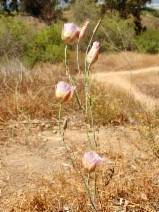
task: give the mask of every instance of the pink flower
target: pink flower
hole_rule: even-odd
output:
[[[69,85],[71,84],[69,84],[65,82],[61,81],[60,82],[59,81],[55,87],[55,94],[56,98],[60,99],[64,102],[65,102],[71,99],[73,95],[75,88],[76,87]]]
[[[86,21],[82,27],[81,28],[76,25],[77,24],[72,23],[68,23],[64,24],[64,27],[62,31],[62,36],[61,36],[63,41],[68,44],[71,44],[76,43],[81,40],[84,36],[86,32],[89,22],[90,21]]]
[[[100,157],[96,152],[92,151],[90,152],[86,152],[84,155],[82,160],[84,168],[88,170],[89,172],[93,172],[97,166],[99,166],[104,160],[104,158]]]
[[[98,58],[100,46],[100,43],[96,41],[95,41],[92,46],[86,57],[86,60],[89,65],[91,65],[96,62],[96,61]]]
[[[73,44],[73,43],[77,42],[77,41],[79,37],[80,29],[76,24],[72,23],[67,23],[63,25],[65,26],[64,27],[62,33],[62,39],[65,43],[69,44]]]
[[[79,37],[79,41],[83,38],[85,34],[88,27],[89,21],[88,20],[86,21],[85,22],[81,28],[80,31]]]

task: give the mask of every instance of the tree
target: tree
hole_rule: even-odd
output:
[[[23,2],[24,10],[28,13],[29,13],[34,16],[39,17],[46,21],[49,21],[56,20],[57,17],[59,13],[58,14],[55,10],[55,8],[57,4],[57,0],[28,0],[30,1],[26,0],[23,0]]]
[[[126,18],[130,15],[133,15],[134,19],[135,29],[137,35],[141,33],[144,29],[144,27],[142,26],[141,13],[142,10],[144,6],[145,8],[146,3],[151,3],[151,0],[105,0],[105,4],[102,5],[102,8],[106,8],[101,11],[112,10],[118,10],[122,18]],[[97,0],[96,2],[98,2]]]
[[[144,27],[142,25],[141,12],[143,8],[144,6],[145,8],[146,3],[150,3],[152,1],[150,0],[117,0],[118,2],[118,9],[120,13],[121,17],[128,18],[126,17],[130,14],[133,15],[134,19],[135,29],[137,35],[139,35],[144,29]]]
[[[0,3],[3,10],[3,11],[7,11],[9,15],[12,11],[17,11],[18,13],[19,9],[20,5],[21,5],[21,1],[19,0],[1,0]]]

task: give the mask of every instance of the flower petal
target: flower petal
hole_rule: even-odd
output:
[[[85,153],[82,161],[83,163],[84,168],[91,172],[92,171],[94,171],[96,167],[100,165],[104,160],[103,158],[99,156],[96,152],[92,151],[91,152],[87,152]]]
[[[60,83],[59,81],[55,87],[55,96],[58,98],[63,100],[64,102],[70,100],[72,98],[75,88],[76,87],[72,86],[69,84],[63,81],[60,81]]]
[[[64,24],[64,26],[62,32],[62,36],[61,36],[65,43],[71,44],[77,41],[79,37],[80,29],[76,24],[72,23],[68,23]]]

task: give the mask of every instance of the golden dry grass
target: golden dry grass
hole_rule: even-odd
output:
[[[31,70],[27,70],[17,61],[1,67],[1,80],[0,97],[1,101],[0,108],[0,119],[3,123],[8,120],[15,120],[19,121],[35,119],[41,119],[56,120],[60,103],[55,99],[54,94],[55,84],[60,80],[67,80],[65,73],[64,67],[60,65],[42,64],[35,67]],[[135,100],[133,94],[134,90],[129,88],[129,84],[123,89],[120,88],[119,83],[116,82],[114,77],[110,75],[107,82],[107,75],[99,76],[94,75],[98,83],[92,83],[92,99],[94,103],[94,112],[96,124],[100,124],[105,125],[109,123],[115,123],[120,124],[120,118],[122,123],[130,123],[132,122],[139,123],[147,119],[147,111],[143,110],[144,102]],[[74,116],[76,111],[80,120],[83,120],[80,110],[78,113],[78,105],[75,98],[71,102],[65,105],[64,111],[64,115]],[[78,76],[74,75],[77,83],[77,90],[82,101],[84,101],[82,81]],[[100,82],[106,82],[106,85],[100,85]],[[129,75],[126,74],[126,78],[128,77],[129,82]],[[130,95],[130,91],[132,91],[132,95]],[[113,77],[113,80],[110,79]]]
[[[0,208],[9,211],[91,211],[87,195],[86,194],[81,179],[76,173],[71,164],[68,156],[60,143],[58,134],[55,135],[49,130],[40,131],[37,126],[26,128],[25,124],[20,126],[15,123],[16,127],[12,124],[8,130],[9,138],[12,138],[12,144],[7,143],[1,152],[2,165],[1,170],[1,204]],[[99,144],[98,151],[101,155],[109,158],[114,163],[109,165],[105,164],[98,169],[97,174],[98,190],[99,194],[98,199],[98,207],[102,209],[98,211],[118,211],[126,209],[128,211],[158,211],[158,193],[159,189],[158,180],[158,159],[153,153],[147,136],[143,136],[136,127],[107,127],[99,130],[98,139]],[[66,133],[66,140],[69,146],[76,156],[76,166],[87,178],[87,174],[83,169],[81,163],[81,157],[86,148],[85,129],[71,130]],[[90,186],[93,180],[91,175]],[[8,142],[7,137],[4,141]],[[23,141],[25,138],[25,144]]]
[[[123,71],[139,69],[143,68],[147,68],[152,67],[159,66],[159,55],[153,55],[145,54],[130,52],[122,52],[120,53],[104,54],[100,56],[98,61],[95,65],[94,67],[94,71],[98,70],[103,72],[118,71]]]
[[[0,187],[1,194],[0,199],[1,203],[0,210],[5,211],[71,211],[91,211],[88,196],[85,191],[81,179],[73,168],[57,133],[57,116],[59,105],[54,96],[54,86],[58,80],[66,79],[63,65],[39,64],[32,70],[26,70],[19,61],[15,60],[1,66],[0,105],[0,126],[1,146],[0,153],[1,164]],[[109,165],[104,165],[100,167],[97,173],[98,179],[98,211],[106,212],[127,211],[153,211],[155,212],[159,210],[159,171],[158,160],[159,156],[158,133],[158,110],[152,113],[145,110],[141,103],[137,101],[126,92],[118,87],[107,84],[103,84],[99,83],[92,83],[92,100],[95,104],[93,109],[96,122],[96,131],[99,145],[98,151],[101,155],[109,158],[113,163]],[[69,117],[68,131],[66,133],[66,141],[76,157],[76,167],[87,177],[87,173],[82,169],[81,158],[83,154],[88,149],[85,128],[84,118],[79,110],[75,98],[70,103],[66,104],[62,115]],[[121,66],[124,70],[131,68],[128,63],[119,61],[120,55],[116,56],[109,56],[104,58],[101,67],[99,63],[93,68],[97,71],[107,71],[102,69],[110,61],[117,61],[116,69],[120,70]],[[148,84],[152,82],[152,74],[143,74],[133,75],[133,79],[135,86],[145,79]],[[145,61],[149,58],[151,62],[148,62],[144,67],[151,66],[152,62],[149,55],[144,60],[143,55],[136,60],[133,65],[138,68],[143,65],[141,61]],[[82,87],[81,79],[75,75],[74,76],[77,81],[77,89],[82,100],[83,100]],[[111,65],[108,65],[108,70],[115,71],[115,62]],[[127,80],[127,75],[121,75]],[[151,57],[156,61],[155,55]]]

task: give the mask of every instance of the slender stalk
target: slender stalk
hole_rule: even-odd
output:
[[[66,151],[67,151],[73,166],[78,175],[80,176],[82,180],[88,196],[90,201],[91,205],[93,211],[97,212],[96,206],[95,201],[96,203],[96,174],[95,172],[94,179],[94,199],[92,199],[92,195],[87,181],[83,175],[80,171],[76,166],[75,162],[75,157],[74,153],[71,153],[64,138],[64,129],[61,129],[60,120],[61,120],[61,116],[62,104],[60,104],[59,111],[59,129],[63,144],[64,144]],[[95,135],[94,122],[92,110],[92,106],[90,100],[91,100],[90,95],[89,76],[89,72],[90,66],[87,66],[87,63],[86,58],[85,56],[85,64],[84,77],[85,97],[85,110],[86,122],[89,123],[89,114],[90,112],[91,120],[91,126],[93,130],[94,134],[94,142],[95,140]],[[73,86],[75,85],[74,80],[71,75],[67,63],[67,46],[66,44],[65,51],[65,62],[66,74],[68,77],[70,81],[70,82]],[[88,45],[86,51],[86,55],[87,57],[88,52],[93,40],[94,36],[100,25],[102,20],[102,17],[98,22],[94,29]],[[79,42],[77,45],[77,67],[80,74],[79,57]],[[75,95],[80,109],[83,109],[81,103],[80,99],[79,99],[77,91],[75,89]],[[87,137],[90,142],[89,130],[87,125]]]
[[[90,102],[90,113],[91,123],[91,127],[93,131],[93,139],[95,147],[97,148],[98,144],[97,145],[96,133],[94,125],[94,119],[93,115],[92,106]]]
[[[80,171],[76,166],[74,160],[75,162],[75,157],[74,153],[71,153],[69,147],[68,147],[66,142],[65,141],[65,131],[61,126],[61,119],[62,107],[62,103],[60,103],[59,107],[59,111],[58,116],[59,120],[58,125],[61,138],[61,140],[65,148],[65,149],[69,156],[69,158],[71,162],[73,167],[76,172],[81,178],[83,182],[85,190],[86,190],[87,195],[89,198],[91,205],[93,211],[96,212],[97,212],[96,206],[95,205],[92,199],[90,191],[88,186],[87,185],[87,181],[83,175]],[[73,158],[72,156],[73,154]]]
[[[65,143],[64,134],[64,129],[61,129],[61,127],[59,124],[60,127],[59,127],[61,134],[62,141],[66,150],[68,154],[73,167],[76,172],[81,178],[83,182],[85,190],[86,190],[87,195],[89,198],[92,209],[95,212],[97,212],[97,210],[92,198],[92,196],[88,186],[87,185],[87,181],[83,175],[80,171],[76,166],[75,162],[73,161],[75,161],[75,157],[74,153],[71,153],[69,147],[68,148],[66,141]],[[67,64],[67,46],[66,44],[65,51],[65,62],[66,74],[68,77],[72,85],[74,86],[74,84],[75,84],[73,79],[70,73],[69,68]],[[83,109],[80,101],[78,95],[77,91],[75,89],[75,95],[80,109]],[[61,115],[61,111],[62,103],[59,108],[59,122],[60,124]]]
[[[100,18],[100,19],[96,25],[94,29],[88,45],[86,50],[85,59],[85,64],[84,77],[85,93],[85,99],[86,97],[85,101],[86,103],[85,105],[86,115],[88,111],[88,95],[89,79],[89,71],[90,65],[87,65],[87,63],[86,59],[89,49],[90,48],[96,32],[98,29],[102,21],[102,18]]]
[[[93,146],[94,144],[96,149],[97,148],[96,135],[95,129],[94,126],[94,119],[92,109],[92,105],[90,91],[89,80],[89,69],[86,74],[88,77],[87,79],[86,77],[86,90],[85,88],[86,96],[86,116],[89,120],[90,117],[91,124],[90,124],[93,131]],[[94,204],[96,205],[97,188],[97,183],[96,172],[94,174],[94,184],[93,199]],[[88,132],[87,133],[88,135]]]
[[[90,173],[88,173],[87,178],[87,185],[89,188],[90,177]]]
[[[86,59],[89,49],[90,48],[93,41],[95,35],[102,21],[102,18],[100,18],[96,25],[94,29],[88,45],[86,50],[85,61],[84,79],[85,98],[85,114],[87,122],[89,120],[89,116],[88,109],[90,110],[91,124],[91,126],[93,130],[93,138],[96,148],[97,146],[95,132],[94,125],[94,121],[93,116],[91,102],[89,101],[91,101],[89,81],[89,74],[90,66],[91,65],[87,64],[87,60]],[[88,131],[88,129],[86,130]],[[86,133],[88,134],[88,132]]]
[[[67,44],[65,47],[65,68],[66,74],[68,77],[70,82],[74,87],[75,85],[75,84],[74,80],[71,75],[70,72],[69,68],[67,64]],[[75,91],[74,91],[77,102],[80,110],[82,110],[82,106],[81,101],[78,94],[77,90],[75,88]]]
[[[85,112],[87,122],[89,118],[88,115],[88,99],[89,95],[88,97],[89,91],[88,92],[89,86],[89,82],[88,73],[86,69],[85,76]]]
[[[90,135],[89,133],[89,129],[87,124],[86,123],[86,128],[87,140],[88,148],[92,149],[93,148]]]
[[[96,202],[97,188],[97,179],[96,170],[94,173],[94,202],[96,206]]]
[[[67,58],[67,50],[68,46],[66,44],[65,47],[65,55],[64,60],[65,58],[64,62],[65,60],[65,67],[66,69],[65,68],[66,74],[67,75],[68,75],[68,71]]]
[[[60,136],[61,134],[61,122],[60,124],[61,120],[61,115],[62,107],[62,103],[60,102],[58,116],[58,125]]]
[[[81,73],[79,59],[79,41],[76,46],[76,58],[77,64],[77,68],[79,75]]]
[[[90,64],[87,64],[87,60],[86,60],[89,49],[90,48],[94,38],[95,34],[99,27],[102,21],[102,18],[101,18],[96,25],[93,31],[93,33],[91,37],[88,45],[86,50],[85,61],[84,79],[85,98],[85,112],[86,120],[89,124],[89,118],[91,118],[91,124],[90,124],[93,131],[93,139],[95,147],[96,149],[97,147],[96,137],[94,125],[94,121],[92,109],[92,105],[90,91],[89,76],[90,68]],[[96,205],[96,201],[97,187],[97,182],[96,173],[94,173],[94,192],[93,199],[94,205]],[[87,129],[87,135],[89,135],[88,128]]]
[[[88,64],[87,63],[86,59],[89,49],[90,48],[96,32],[98,29],[102,21],[102,18],[100,18],[100,19],[96,25],[94,29],[88,45],[86,51],[85,60],[85,64],[84,77],[85,93],[85,114],[87,119],[88,117],[88,106],[89,104],[88,105],[89,98],[88,100],[89,96],[89,73],[90,65]]]

